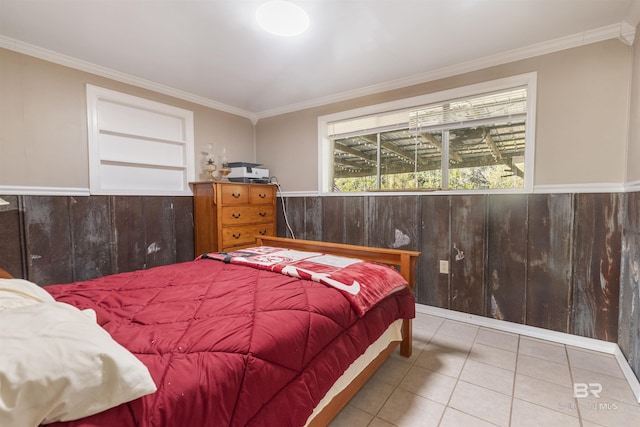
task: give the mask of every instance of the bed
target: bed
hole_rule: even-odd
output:
[[[230,253],[204,254],[194,261],[69,284],[46,286],[46,293],[29,296],[38,303],[0,311],[0,332],[14,338],[14,342],[3,336],[3,346],[21,340],[3,318],[8,312],[42,312],[45,306],[62,305],[68,314],[89,319],[99,331],[88,330],[85,336],[112,339],[116,354],[125,353],[124,367],[111,370],[118,357],[100,354],[97,378],[62,378],[62,391],[71,383],[75,396],[62,399],[59,391],[54,393],[53,416],[37,415],[54,427],[99,426],[248,426],[326,426],[399,344],[402,356],[411,355],[411,319],[416,314],[412,289],[418,252],[259,236],[254,247]],[[30,351],[18,362],[28,367],[44,365],[59,353],[44,350]],[[11,379],[0,364],[0,422],[4,408],[18,401],[6,391]],[[65,352],[63,358],[74,370],[82,351]],[[78,340],[86,321],[68,338],[85,344],[85,339]],[[45,324],[57,323],[46,319],[34,327],[37,336]],[[84,400],[79,411],[69,407],[75,399]],[[5,279],[0,282],[0,292],[14,283]],[[84,410],[92,413],[75,420]]]

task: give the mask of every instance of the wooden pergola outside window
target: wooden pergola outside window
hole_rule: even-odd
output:
[[[358,191],[425,189],[489,189],[524,188],[525,145],[527,88],[517,88],[501,92],[481,95],[469,98],[329,123],[329,135],[333,145],[333,191],[349,192]]]

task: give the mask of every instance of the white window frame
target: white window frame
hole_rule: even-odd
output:
[[[332,122],[431,104],[469,97],[526,86],[527,90],[527,110],[526,115],[524,188],[511,189],[453,190],[441,190],[434,192],[440,194],[491,193],[532,193],[534,188],[535,135],[536,119],[537,73],[533,72],[428,94],[359,108],[318,117],[318,190],[321,195],[334,196],[373,194],[377,195],[392,194],[397,195],[403,193],[397,191],[366,193],[351,192],[347,193],[338,193],[332,192],[330,179],[332,175],[333,159],[332,145],[328,133],[328,125]],[[415,194],[415,190],[405,194]]]
[[[101,195],[192,195],[188,182],[195,180],[194,141],[194,123],[192,111],[92,85],[86,85],[87,105],[90,193]]]

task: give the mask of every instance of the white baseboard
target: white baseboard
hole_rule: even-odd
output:
[[[519,324],[451,310],[420,304],[416,304],[416,312],[427,314],[476,325],[530,337],[563,344],[585,349],[614,355],[623,373],[633,392],[637,402],[640,403],[640,382],[634,373],[619,346],[615,343],[554,331],[542,328]]]

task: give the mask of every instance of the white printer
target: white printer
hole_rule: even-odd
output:
[[[269,169],[261,167],[261,164],[242,162],[230,162],[228,165],[231,171],[227,177],[229,181],[236,182],[269,183]]]

